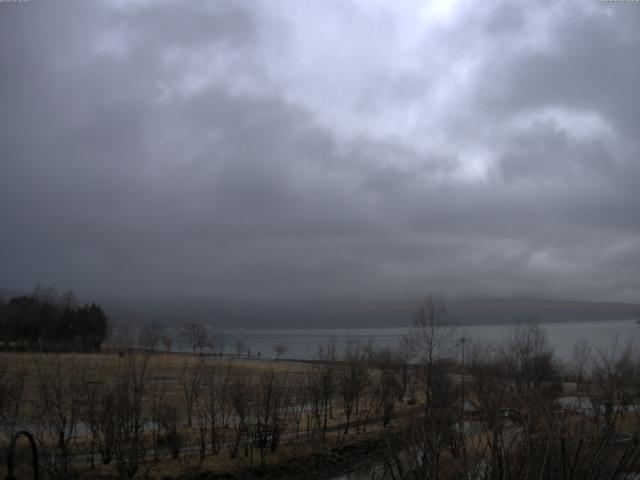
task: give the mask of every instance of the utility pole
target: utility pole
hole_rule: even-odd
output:
[[[465,396],[465,343],[467,339],[465,337],[461,337],[460,339],[461,347],[461,351],[462,373],[462,404],[463,412],[464,414]]]
[[[462,455],[463,467],[466,474],[466,458],[465,435],[465,367],[465,343],[467,339],[464,337],[460,337],[461,351],[462,375],[461,395],[462,397],[461,408],[460,426],[461,440],[461,451]]]

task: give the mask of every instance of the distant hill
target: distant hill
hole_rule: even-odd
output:
[[[100,300],[113,324],[139,325],[151,321],[169,325],[190,321],[215,324],[221,327],[252,328],[354,328],[403,327],[411,324],[417,302],[401,301],[386,301],[322,300],[273,304],[223,299],[202,299],[165,298],[153,300],[132,300],[126,301]],[[541,322],[562,322],[629,319],[640,318],[640,304],[541,299],[526,297],[502,298],[479,297],[454,299],[447,301],[449,315],[459,324],[502,324],[534,319]],[[0,288],[0,298],[7,300],[15,296],[25,295],[25,292]]]
[[[637,318],[640,313],[640,304],[570,301],[572,300],[553,300],[522,297],[506,299],[493,298],[461,299],[451,303],[450,308],[451,314],[457,318],[463,323],[511,323],[515,321],[529,320],[533,319],[544,322],[591,321],[631,319]]]
[[[165,324],[180,323],[186,321],[213,323],[222,327],[253,328],[354,328],[401,327],[410,325],[416,305],[410,302],[364,302],[336,301],[296,303],[274,305],[232,300],[202,300],[167,299],[155,301],[120,303],[104,302],[114,323],[140,323],[152,320]],[[448,301],[449,315],[462,325],[511,323],[534,319],[541,322],[560,322],[631,319],[640,316],[640,304],[586,302],[563,300],[553,300],[520,297],[516,298],[467,298]]]

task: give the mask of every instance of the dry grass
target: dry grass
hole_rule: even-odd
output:
[[[0,352],[0,364],[5,365],[9,370],[31,369],[36,361],[57,358],[63,365],[74,367],[80,364],[86,364],[96,367],[115,367],[125,359],[131,356],[141,357],[146,355],[137,351],[121,354],[115,351],[104,353],[76,353]],[[178,353],[157,353],[148,355],[150,367],[158,366],[164,368],[180,368],[186,365],[195,365],[200,361],[204,361],[208,364],[231,365],[235,368],[259,371],[270,369],[278,371],[303,371],[309,368],[309,364],[305,362],[279,361],[269,360],[249,360],[244,358],[203,356]]]
[[[24,376],[23,413],[28,419],[40,394],[43,378],[57,377],[58,384],[79,387],[83,382],[111,384],[124,377],[131,365],[145,366],[147,395],[161,395],[164,400],[179,406],[183,400],[181,377],[188,371],[204,366],[212,368],[233,378],[241,377],[248,384],[257,387],[264,373],[269,372],[285,377],[285,384],[291,385],[314,368],[313,364],[302,362],[256,360],[160,353],[146,356],[143,352],[131,352],[124,354],[115,351],[107,353],[0,353],[0,373],[9,376]],[[270,452],[266,460],[270,464],[307,454],[317,448],[359,441],[365,436],[379,432],[381,426],[375,421],[366,427],[368,433],[356,435],[356,427],[352,427],[352,433],[346,436],[342,433],[344,420],[340,406],[336,403],[333,409],[334,414],[327,422],[328,431],[322,442],[318,430],[307,436],[307,425],[305,415],[301,417],[299,439],[285,438],[275,454]],[[235,459],[230,459],[230,450],[225,445],[217,456],[208,455],[201,461],[197,453],[181,454],[178,460],[163,459],[159,462],[154,462],[151,478],[175,477],[188,472],[194,473],[199,470],[230,471],[254,466],[260,463],[259,453],[254,449],[250,456],[245,457],[241,451]],[[113,465],[100,466],[96,457],[97,469],[90,469],[86,458],[73,462],[74,468],[79,469],[82,478],[113,478]],[[77,452],[87,452],[88,439],[78,438],[73,440],[73,449]],[[180,432],[190,438],[189,445],[193,445],[197,436],[196,428],[190,429],[180,426]],[[221,432],[221,437],[232,436],[233,432],[229,429]],[[293,432],[293,426],[289,422],[288,431]],[[53,438],[41,437],[49,443]]]
[[[27,392],[33,391],[40,375],[52,374],[58,371],[68,375],[81,376],[90,381],[109,382],[131,362],[142,363],[145,359],[149,382],[165,382],[168,388],[177,383],[182,370],[201,366],[216,367],[222,370],[228,368],[232,375],[237,375],[249,378],[258,377],[261,372],[272,371],[279,375],[301,374],[312,368],[309,363],[245,359],[227,357],[197,356],[174,353],[145,355],[139,351],[122,355],[115,352],[109,353],[20,353],[6,352],[0,353],[0,374],[25,374]]]

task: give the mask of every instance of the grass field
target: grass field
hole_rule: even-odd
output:
[[[100,442],[105,442],[105,433],[96,418],[109,426],[111,419],[93,415],[94,404],[101,405],[126,388],[125,401],[135,394],[137,381],[141,390],[140,412],[142,433],[138,441],[146,445],[138,468],[151,478],[191,473],[201,470],[222,471],[241,470],[261,464],[272,464],[336,446],[360,441],[381,428],[381,421],[373,400],[364,393],[350,419],[352,426],[348,435],[344,433],[346,418],[334,390],[326,403],[316,396],[314,411],[313,401],[305,390],[321,375],[320,367],[309,362],[271,361],[178,354],[145,354],[140,352],[110,353],[0,353],[0,378],[3,390],[13,392],[4,398],[1,422],[5,446],[11,431],[24,428],[36,434],[42,451],[59,456],[62,450],[75,471],[94,478],[114,476],[114,460],[108,465],[101,465],[98,453]],[[278,447],[269,450],[267,455],[253,436],[270,421],[282,422]],[[107,414],[129,418],[130,411],[119,411],[116,404]],[[216,425],[211,424],[210,408],[216,408]],[[180,439],[173,450],[167,445],[173,437]],[[241,409],[247,407],[246,418],[239,419]],[[218,453],[211,455],[213,443],[217,441]],[[273,383],[273,393],[264,385],[267,380]],[[215,441],[210,438],[212,428],[217,428]],[[135,412],[136,405],[126,405]],[[59,437],[63,437],[65,445],[61,446]],[[216,383],[213,391],[208,382]]]

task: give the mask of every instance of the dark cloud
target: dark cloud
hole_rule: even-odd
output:
[[[344,2],[315,4],[311,17],[293,4],[226,2],[33,2],[0,5],[0,222],[0,286],[27,289],[40,282],[98,297],[208,296],[282,300],[334,296],[412,298],[434,288],[456,295],[533,295],[604,300],[637,300],[640,290],[640,223],[637,213],[639,97],[640,7],[616,4],[500,2],[480,13],[468,2],[435,2],[433,9]]]

